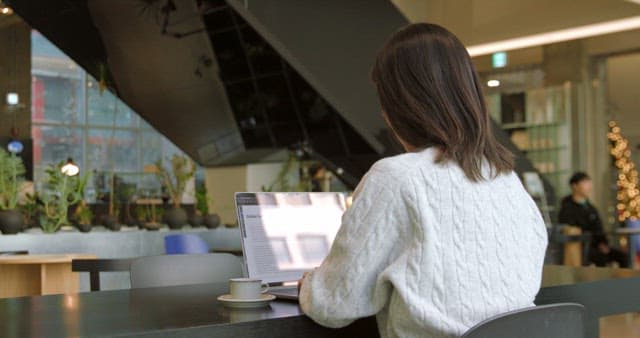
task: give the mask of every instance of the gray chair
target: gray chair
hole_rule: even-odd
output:
[[[585,337],[584,326],[585,307],[579,304],[569,303],[554,304],[534,307],[513,311],[490,318],[476,325],[467,331],[462,337],[467,338],[580,338]]]
[[[231,278],[242,277],[242,262],[238,257],[228,254],[197,254],[195,255],[166,255],[142,257],[132,261],[130,267],[131,288],[137,288],[156,287],[180,285],[202,284],[209,283],[226,282]]]

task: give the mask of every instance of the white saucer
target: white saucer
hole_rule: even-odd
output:
[[[217,299],[222,302],[225,306],[233,308],[252,308],[263,307],[268,306],[270,302],[276,298],[275,296],[268,294],[262,294],[259,299],[234,299],[230,294],[226,294],[218,297]]]

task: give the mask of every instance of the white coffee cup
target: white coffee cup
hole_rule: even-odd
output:
[[[235,299],[260,299],[261,295],[269,290],[268,286],[258,279],[244,278],[234,278],[230,280],[229,285],[230,295]]]

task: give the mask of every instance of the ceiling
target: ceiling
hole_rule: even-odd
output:
[[[506,39],[536,34],[590,24],[640,15],[640,5],[631,1],[619,0],[514,0],[430,0],[426,1],[404,0],[391,0],[408,19],[413,22],[431,22],[440,24],[451,30],[468,46],[498,41]]]

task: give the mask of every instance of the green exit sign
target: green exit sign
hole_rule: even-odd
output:
[[[492,64],[493,68],[501,68],[506,66],[507,64],[507,56],[506,52],[498,52],[493,54],[492,55]]]

